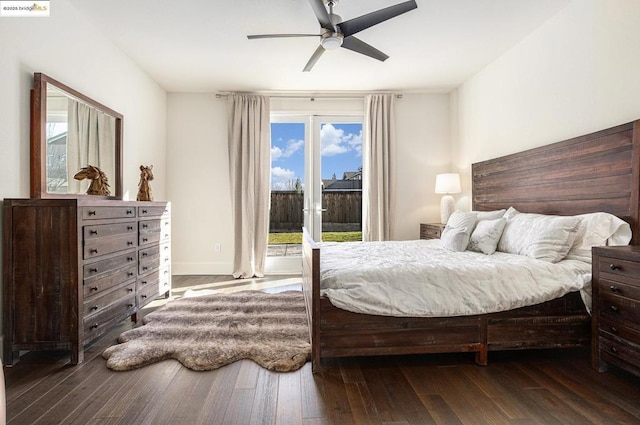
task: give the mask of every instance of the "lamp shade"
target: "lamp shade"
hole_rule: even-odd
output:
[[[460,177],[458,173],[446,173],[436,175],[435,193],[441,194],[454,193],[461,193]]]

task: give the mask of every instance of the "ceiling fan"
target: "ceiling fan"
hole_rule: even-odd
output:
[[[389,56],[379,50],[355,37],[354,34],[375,25],[417,8],[415,0],[407,1],[385,8],[345,21],[338,15],[333,13],[333,8],[339,0],[309,0],[309,1],[321,27],[321,34],[271,34],[247,35],[248,39],[303,37],[321,37],[320,44],[307,63],[303,70],[307,72],[311,70],[325,50],[330,50],[342,47],[384,62]]]

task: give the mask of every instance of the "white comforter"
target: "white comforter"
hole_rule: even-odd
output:
[[[321,294],[327,296],[335,307],[354,312],[390,316],[452,316],[471,315],[502,311],[536,304],[560,297],[569,292],[590,289],[591,265],[582,261],[566,260],[554,264],[519,255],[497,252],[493,255],[471,252],[453,252],[440,248],[440,240],[415,240],[417,241],[321,243]]]

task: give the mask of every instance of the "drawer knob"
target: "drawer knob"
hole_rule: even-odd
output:
[[[90,230],[89,234],[90,233],[92,235],[97,235],[98,233],[98,231],[96,230]]]
[[[132,257],[127,257],[127,261],[130,262],[134,260],[134,258]]]
[[[130,231],[134,229],[134,227],[132,226],[127,226],[127,230],[129,230]]]
[[[613,285],[611,285],[610,288],[611,292],[619,292],[619,288],[617,286]]]
[[[145,209],[143,209],[142,212],[143,214],[147,214],[149,212]]]
[[[134,306],[133,304],[127,304],[127,307],[130,308]]]
[[[618,334],[616,333],[618,333],[618,329],[614,326],[611,327],[611,332],[614,333]]]
[[[146,299],[147,297],[147,295],[141,295],[142,300],[143,299]]]
[[[146,280],[142,280],[144,281],[141,281],[141,285],[146,285],[148,282]]]
[[[621,268],[621,267],[615,264],[610,264],[609,267],[611,270],[617,270]]]
[[[130,215],[134,213],[133,212],[132,210],[126,210],[126,214]]]
[[[90,328],[91,330],[96,329],[100,326],[97,324],[93,324]]]
[[[91,307],[90,311],[94,311],[98,310],[98,306],[96,305],[95,305]]]
[[[135,274],[132,272],[128,272],[127,275],[129,277],[133,276]]]
[[[127,288],[127,292],[131,293],[132,291],[133,293],[133,289],[131,288]]]
[[[619,308],[617,306],[613,305],[610,306],[611,311],[616,312],[620,311],[619,310]]]
[[[131,241],[127,241],[127,245],[129,246],[133,245],[133,242]]]
[[[143,242],[147,242],[148,240],[148,238],[143,238],[143,240],[142,238]]]
[[[143,272],[144,271],[148,270],[148,267],[147,266],[143,266],[142,270],[143,268]]]
[[[89,212],[88,210],[88,215],[90,216],[94,216],[96,215],[96,211],[94,210],[90,210]]]
[[[96,254],[98,253],[98,249],[91,249],[88,251],[92,254]]]
[[[98,269],[97,271],[97,268],[90,268],[89,271],[91,273],[97,273]]]
[[[147,224],[143,224],[142,227],[143,229],[147,229],[148,227],[148,225]]]
[[[611,351],[614,353],[617,353],[618,351],[616,347],[611,347]]]
[[[143,256],[141,257],[145,257],[149,255],[148,254],[147,252],[143,252],[141,255]]]
[[[92,291],[98,291],[98,287],[96,286],[92,287],[89,289]]]

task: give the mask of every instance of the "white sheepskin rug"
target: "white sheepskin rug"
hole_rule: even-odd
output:
[[[289,291],[273,294],[256,291],[244,291],[231,294],[216,294],[185,298],[170,301],[163,307],[145,316],[143,320],[144,325],[124,332],[118,338],[119,344],[108,348],[103,354],[109,368],[115,370],[130,370],[166,359],[176,359],[186,367],[195,370],[212,370],[241,359],[250,359],[266,369],[281,372],[297,370],[310,359],[311,347],[309,341],[309,330],[303,294],[299,291]]]

